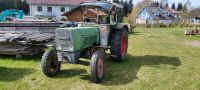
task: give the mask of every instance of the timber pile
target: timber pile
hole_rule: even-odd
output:
[[[50,42],[54,40],[54,35],[46,33],[47,34],[42,34],[36,31],[37,32],[29,32],[13,31],[0,31],[0,54],[4,54],[17,55],[31,55],[43,52],[45,47],[45,43],[46,43]]]
[[[76,23],[72,23],[70,22],[66,23],[62,22],[36,22],[27,22],[20,21],[16,22],[4,22],[0,23],[0,54],[19,55],[31,55],[39,53],[44,51],[44,48],[46,48],[46,45],[44,44],[50,43],[54,40],[55,30],[62,25],[62,27],[72,27],[76,26]]]
[[[0,24],[0,31],[22,31],[26,32],[33,31],[38,31],[42,33],[48,33],[53,34],[55,33],[55,29],[61,26],[62,24],[63,26],[63,22],[5,22],[7,23],[3,22],[1,23]]]

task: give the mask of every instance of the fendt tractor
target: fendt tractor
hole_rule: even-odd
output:
[[[122,12],[120,11],[124,8],[117,4],[109,2],[93,2],[89,3],[83,3],[78,6],[81,10],[83,13],[83,18],[85,19],[89,18],[85,14],[89,11],[86,11],[92,9],[98,12],[102,11],[107,14],[109,14],[103,20],[97,13],[96,22],[86,22],[80,23],[75,27],[64,27],[56,29],[55,34],[55,42],[53,45],[49,45],[49,47],[43,55],[41,62],[41,67],[43,72],[46,76],[51,77],[55,76],[59,73],[61,65],[61,63],[66,62],[72,64],[77,64],[80,58],[91,58],[90,66],[91,68],[91,80],[96,83],[98,83],[102,81],[104,74],[104,64],[106,59],[106,55],[105,51],[109,49],[110,49],[111,55],[110,55],[112,60],[118,62],[120,62],[126,60],[127,55],[128,41],[128,33],[130,30],[130,25],[128,24],[122,23],[118,23],[120,16],[117,14]],[[88,21],[90,20],[85,20]]]

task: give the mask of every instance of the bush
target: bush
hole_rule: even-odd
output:
[[[146,28],[150,28],[152,26],[150,25],[146,25]]]
[[[187,23],[182,23],[177,26],[181,27],[187,27],[191,26]]]
[[[162,23],[161,24],[160,22],[159,27],[166,27],[168,26]]]
[[[65,18],[61,18],[60,21],[66,21],[66,19]]]

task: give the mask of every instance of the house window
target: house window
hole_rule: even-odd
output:
[[[52,7],[47,7],[47,11],[50,12],[52,12]]]
[[[38,6],[37,8],[39,12],[42,11],[42,6]]]
[[[65,12],[65,7],[62,7],[60,8],[61,12]]]

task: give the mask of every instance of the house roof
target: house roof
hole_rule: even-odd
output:
[[[147,10],[153,13],[154,13],[159,10],[159,7],[145,7]]]
[[[174,14],[179,14],[180,12],[170,8],[167,9],[167,10]]]
[[[88,11],[96,15],[102,16],[106,16],[109,15],[100,10],[98,12],[93,9],[88,9]]]
[[[100,10],[98,12],[94,10],[96,9],[87,9],[87,11],[96,15],[102,16],[106,16],[109,15]],[[68,15],[72,13],[77,10],[81,9],[81,7],[77,7],[63,14],[64,15]]]
[[[78,5],[84,2],[93,2],[97,0],[27,0],[27,3],[30,4],[42,4],[55,5]]]

